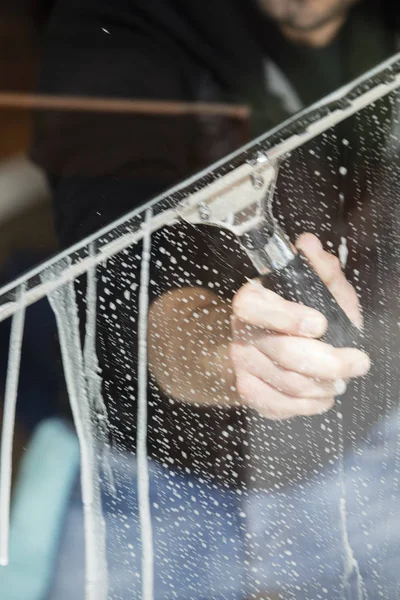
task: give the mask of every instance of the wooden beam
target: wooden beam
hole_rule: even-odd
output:
[[[250,115],[250,107],[243,105],[208,103],[196,103],[168,101],[140,100],[70,96],[60,96],[11,92],[0,92],[0,108],[14,110],[61,111],[138,114],[160,116],[200,115],[220,116],[246,122]]]

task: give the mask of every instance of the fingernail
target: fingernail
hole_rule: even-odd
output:
[[[308,336],[315,336],[322,335],[325,329],[326,324],[325,319],[322,315],[315,315],[305,318],[300,324],[299,331],[301,335]]]
[[[339,379],[335,381],[334,387],[335,391],[335,395],[336,397],[341,396],[345,393],[347,389],[347,385],[345,381],[341,379]]]
[[[371,362],[368,356],[364,356],[361,360],[354,364],[352,369],[353,377],[360,377],[366,375],[369,371],[371,367]]]

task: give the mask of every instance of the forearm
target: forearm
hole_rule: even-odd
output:
[[[165,294],[152,304],[149,317],[149,362],[150,368],[161,388],[168,394],[177,400],[205,405],[232,404],[237,398],[234,386],[234,377],[229,356],[231,310],[229,302],[220,299],[209,291],[199,288],[185,288]]]

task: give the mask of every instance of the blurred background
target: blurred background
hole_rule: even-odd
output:
[[[27,110],[0,108],[0,283],[5,284],[27,268],[57,249],[50,204],[48,187],[42,172],[28,160],[27,154],[32,132],[32,112]],[[16,2],[2,1],[0,5],[0,92],[7,92],[11,90],[30,92],[35,89],[41,50],[41,38],[44,25],[52,3],[47,0],[17,0]],[[30,425],[20,418],[17,430],[15,449],[16,457],[20,457],[24,443],[29,435]],[[0,326],[2,350],[7,353],[9,328],[6,323]],[[3,383],[5,374],[1,373]]]
[[[48,190],[41,172],[26,160],[26,155],[32,134],[32,111],[5,108],[0,110],[0,125],[1,129],[0,146],[0,182],[1,190],[0,213],[0,263],[5,270],[6,263],[17,250],[31,249],[36,251],[39,255],[54,251],[55,241],[49,204]],[[32,92],[35,88],[40,61],[42,33],[52,2],[47,0],[19,0],[15,2],[2,2],[0,6],[0,88],[1,92],[9,91]]]
[[[27,155],[32,134],[32,112],[28,110],[7,108],[0,108],[0,281],[3,285],[56,250],[57,246],[50,203],[49,190],[43,173],[28,159]],[[35,89],[40,61],[43,28],[52,5],[52,0],[17,0],[16,2],[2,1],[0,5],[0,92],[31,92]],[[23,445],[32,429],[38,421],[33,410],[28,420],[24,418],[26,407],[20,411],[15,448],[17,459],[21,454]],[[0,327],[2,353],[6,356],[8,343],[9,325],[3,323]],[[41,385],[37,373],[33,381],[27,381],[28,385]],[[4,384],[5,372],[0,377]]]
[[[48,582],[47,566],[50,536],[38,543],[39,535],[28,529],[22,524],[27,514],[27,499],[39,528],[46,528],[41,518],[46,511],[42,487],[29,479],[32,475],[36,481],[42,472],[46,477],[46,455],[50,454],[43,449],[43,443],[56,447],[54,440],[40,434],[42,448],[36,462],[32,434],[44,420],[49,419],[58,412],[56,397],[63,384],[59,372],[55,324],[47,300],[28,311],[21,369],[21,385],[17,410],[13,456],[13,522],[10,544],[12,566],[3,568],[0,574],[0,596],[6,600],[21,598],[42,598]],[[32,135],[32,111],[0,106],[0,286],[4,285],[57,250],[48,186],[43,173],[27,157]],[[40,61],[43,29],[53,0],[17,0],[0,2],[0,92],[31,92],[35,89]],[[0,326],[0,394],[4,394],[10,331],[10,322],[2,322]],[[25,475],[21,473],[21,462],[25,458]],[[0,399],[0,423],[3,406]],[[27,463],[28,447],[31,451]]]

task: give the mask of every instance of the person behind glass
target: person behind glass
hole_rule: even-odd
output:
[[[396,50],[398,10],[389,3],[351,0],[239,0],[219,3],[142,0],[127,3],[122,0],[58,0],[49,23],[46,53],[40,85],[44,92],[196,102],[221,102],[244,103],[252,107],[249,134],[258,135],[389,57]],[[257,284],[256,274],[243,257],[232,294],[218,295],[208,287],[198,287],[196,269],[179,289],[160,279],[158,294],[153,294],[149,320],[149,365],[152,377],[149,434],[149,454],[162,462],[163,457],[156,431],[162,414],[167,447],[174,456],[176,467],[193,469],[212,480],[238,485],[226,455],[241,463],[241,450],[234,449],[220,436],[227,422],[234,424],[238,406],[251,409],[270,422],[315,415],[329,411],[350,380],[366,375],[372,366],[368,355],[357,349],[333,348],[320,340],[327,328],[326,318],[317,311],[286,300]],[[55,212],[60,238],[65,248],[241,145],[241,133],[229,119],[204,117],[126,116],[91,116],[65,113],[57,115],[42,115],[37,121],[32,156],[47,172],[53,187]],[[362,328],[361,310],[355,290],[343,273],[338,258],[326,250],[316,237],[306,232],[296,242],[355,325]],[[204,244],[204,236],[191,229],[194,263],[214,265],[212,253]],[[99,355],[104,377],[114,382],[107,389],[121,390],[124,384],[110,368],[104,344]],[[215,416],[207,421],[208,447],[192,448],[205,414]],[[156,246],[168,244],[169,235],[162,233],[153,243],[153,253],[162,262],[165,258]],[[173,317],[185,305],[186,328],[183,332]],[[133,447],[129,427],[122,444],[130,451]],[[188,338],[199,351],[195,356],[188,354]],[[123,331],[133,347],[137,341],[133,332]],[[163,404],[156,420],[151,409]],[[183,351],[194,360],[179,361]],[[287,481],[293,483],[298,474],[288,473]],[[171,410],[167,398],[178,400]],[[107,323],[103,322],[102,333],[107,337]],[[118,419],[120,434],[125,425]],[[244,423],[239,416],[238,433]],[[214,333],[206,336],[207,327]]]
[[[46,55],[42,88],[51,93],[58,92],[181,100],[221,100],[227,97],[265,103],[265,122],[257,133],[273,124],[268,107],[269,100],[274,111],[279,104],[279,121],[289,113],[322,97],[389,55],[394,48],[394,37],[387,28],[385,8],[373,9],[366,3],[353,0],[295,1],[259,0],[259,8],[268,17],[259,25],[255,25],[256,8],[250,3],[234,3],[238,13],[222,24],[223,8],[214,7],[214,23],[208,23],[210,7],[203,5],[201,9],[189,3],[183,11],[181,30],[172,22],[173,2],[148,4],[133,3],[129,11],[123,3],[115,3],[104,11],[90,2],[68,4],[59,0],[50,23],[48,42],[54,56]],[[125,189],[113,191],[113,182],[98,179],[112,168],[115,176],[122,176],[137,188],[136,204],[153,195],[219,156],[198,156],[200,143],[189,139],[194,124],[184,123],[183,132],[178,133],[175,121],[161,118],[120,118],[119,122],[137,134],[119,144],[120,157],[111,166],[108,147],[118,148],[119,132],[97,131],[99,121],[65,116],[61,122],[49,119],[38,127],[34,156],[46,168],[54,183],[55,205],[62,242],[67,245],[134,206]],[[238,292],[232,306],[237,323],[246,323],[295,337],[289,340],[267,334],[257,348],[253,343],[232,345],[232,357],[236,384],[244,403],[259,406],[264,415],[276,418],[318,413],[332,406],[339,382],[367,373],[369,366],[368,358],[355,350],[334,350],[314,340],[322,336],[326,326],[326,320],[315,311],[283,301],[272,294],[252,286],[246,286]],[[299,243],[353,320],[360,325],[357,299],[341,273],[338,260],[324,252],[316,240],[306,235]],[[189,15],[197,20],[197,31],[210,37],[228,29],[221,42],[232,64],[223,64],[219,57],[206,53],[206,39],[183,42],[186,32],[184,18]],[[171,40],[160,42],[140,32],[139,11],[149,15],[157,32],[158,19],[167,16],[166,25],[171,27]],[[253,84],[257,73],[261,80],[251,87],[258,92],[246,99],[245,76],[239,70],[246,60],[254,63],[248,78]],[[193,72],[185,72],[191,64],[177,65],[175,59],[189,51],[191,42],[198,56]],[[204,387],[202,380],[195,402],[213,403],[214,380]],[[173,310],[174,297],[170,295],[153,305],[152,318],[156,318],[158,311]],[[271,64],[282,82],[279,101],[271,84]],[[314,359],[306,376],[299,360],[299,349]],[[75,36],[66,58],[62,40],[71,26]],[[121,56],[117,47],[120,34],[127,42],[122,63],[112,70]],[[94,16],[87,28],[79,22],[80,9]],[[179,35],[183,41],[169,57],[162,44],[180,42]],[[114,13],[127,27],[124,34],[116,23],[106,28]],[[360,44],[357,56],[364,55],[362,61],[352,56],[343,60],[344,54]],[[56,62],[62,58],[70,68],[56,74]],[[96,144],[96,156],[90,159],[85,143]],[[221,156],[233,148],[227,145],[219,140],[218,149]],[[69,173],[92,178],[92,187],[77,177],[65,176]],[[180,78],[187,75],[190,92],[186,94]],[[148,173],[141,173],[139,162],[148,160]],[[372,33],[366,36],[373,16],[378,19]],[[84,39],[86,48],[77,61],[77,50]],[[276,389],[282,385],[280,368],[285,368],[285,389]],[[163,386],[163,375],[154,364],[155,375]],[[180,386],[179,399],[187,401],[186,390]],[[91,37],[99,43],[93,54],[90,49]],[[229,66],[237,81],[226,81]],[[223,84],[213,73],[218,69],[225,77]],[[157,145],[165,168],[158,167]],[[204,130],[200,135],[203,149],[214,145],[204,143]],[[382,39],[371,48],[371,35]],[[189,164],[188,156],[197,155],[194,164]],[[140,37],[140,46],[128,44]],[[61,137],[68,127],[68,141]],[[249,368],[239,368],[239,363],[250,364]],[[87,143],[79,130],[86,130]],[[141,140],[141,147],[135,143],[135,137]],[[128,62],[135,59],[135,70]],[[255,73],[260,64],[264,72]],[[241,66],[237,56],[243,53]],[[233,382],[227,379],[228,391]],[[94,25],[101,20],[102,28]],[[244,14],[247,19],[239,23]]]

